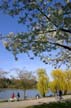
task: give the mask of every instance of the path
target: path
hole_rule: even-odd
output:
[[[45,98],[37,99],[31,100],[27,100],[15,102],[6,102],[0,103],[0,108],[24,108],[28,106],[37,105],[39,104],[53,102],[57,100],[53,97],[47,97]],[[71,99],[71,95],[66,95],[68,96],[63,96],[64,99]]]

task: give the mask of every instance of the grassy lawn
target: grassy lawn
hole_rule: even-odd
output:
[[[69,100],[70,101],[60,102],[55,102],[47,104],[45,104],[45,103],[41,105],[37,105],[28,107],[26,108],[71,108],[71,101]]]

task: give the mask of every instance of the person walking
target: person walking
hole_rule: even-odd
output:
[[[17,95],[17,99],[19,102],[20,97],[20,93],[18,91]]]
[[[59,98],[61,101],[62,97],[62,90],[59,90]]]

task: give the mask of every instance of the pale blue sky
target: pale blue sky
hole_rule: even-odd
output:
[[[15,61],[14,57],[11,52],[7,51],[2,44],[1,40],[0,42],[0,68],[5,70],[8,71],[11,69],[16,68],[24,69],[23,68],[25,67],[26,70],[34,71],[38,69],[39,68],[45,68],[46,69],[49,76],[50,76],[50,75],[52,68],[52,67],[46,64],[45,64],[41,61],[40,60],[37,56],[34,60],[30,60],[27,56],[26,54],[20,54],[18,57],[18,61]],[[19,24],[18,25],[16,18],[13,18],[11,17],[0,13],[0,32],[4,35],[8,34],[9,32],[13,32],[17,33],[18,32],[24,31],[27,29],[23,26],[25,25]],[[10,72],[10,75],[14,75],[15,77],[15,73],[14,72]]]
[[[29,71],[33,71],[33,72],[37,70],[39,68],[45,68],[50,79],[51,79],[51,75],[50,75],[53,68],[51,65],[45,64],[41,61],[40,60],[37,56],[34,60],[30,60],[27,56],[26,54],[19,54],[18,57],[18,61],[15,61],[14,57],[11,52],[7,51],[2,44],[1,40],[0,42],[0,69],[5,69],[3,70],[9,71],[14,68],[18,68],[23,69],[24,68]],[[27,30],[25,26],[21,24],[19,24],[17,23],[17,19],[15,18],[13,18],[7,15],[0,13],[0,33],[2,33],[2,35],[6,35],[7,34],[10,32],[18,33],[19,32],[23,32]],[[9,75],[11,75],[15,76],[16,74],[13,72],[9,72]]]

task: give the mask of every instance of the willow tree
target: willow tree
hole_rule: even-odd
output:
[[[5,40],[3,42],[6,48],[10,51],[12,51],[16,59],[17,59],[17,54],[22,53],[27,53],[30,58],[33,59],[35,55],[36,56],[39,56],[41,60],[45,62],[46,63],[51,63],[55,65],[61,66],[61,63],[65,64],[70,65],[71,61],[71,0],[50,0],[0,0],[0,10],[6,14],[11,15],[9,16],[15,17],[15,15],[18,20],[18,23],[22,23],[28,29],[24,32],[18,33],[17,34],[11,33],[6,36],[4,36],[0,37],[0,39],[1,39]],[[53,51],[54,51],[54,53],[57,48],[57,52],[53,55]],[[31,57],[31,53],[33,53],[33,57]],[[51,56],[52,55],[54,56]]]
[[[58,83],[54,80],[50,82],[49,81],[49,86],[50,90],[54,93],[56,93]]]
[[[57,90],[61,90],[65,91],[66,87],[65,79],[65,75],[61,69],[56,69],[52,71],[53,81],[54,79],[53,84],[55,89]]]
[[[66,88],[66,92],[70,92],[71,90],[71,70],[66,70],[65,73],[65,78]]]
[[[45,70],[43,69],[38,69],[37,72],[38,77],[37,80],[37,88],[42,96],[45,97],[46,92],[47,94],[48,86],[48,77]]]

